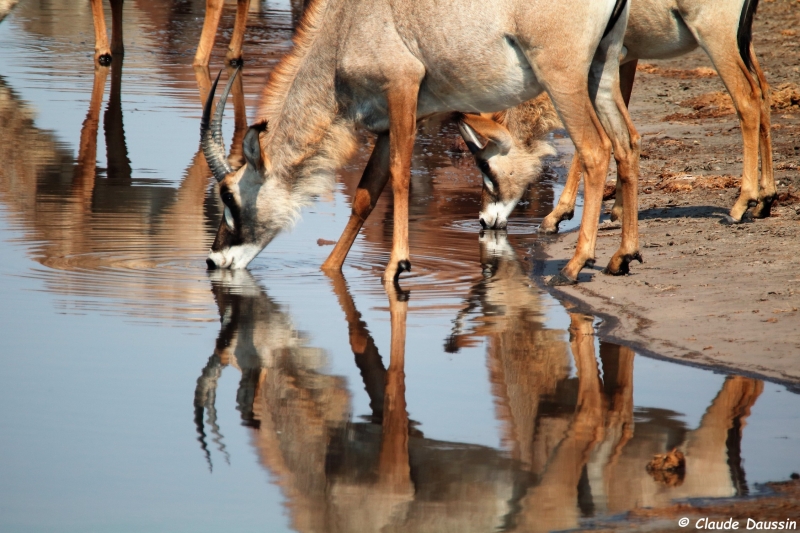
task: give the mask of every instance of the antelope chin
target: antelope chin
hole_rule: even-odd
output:
[[[209,270],[222,269],[244,269],[260,252],[264,247],[246,244],[235,246],[219,251],[209,251],[206,262]]]
[[[504,202],[494,202],[489,204],[480,214],[480,218],[481,224],[484,229],[506,229],[508,218],[513,209],[516,205],[517,201]]]

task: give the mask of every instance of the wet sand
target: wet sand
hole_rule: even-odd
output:
[[[598,236],[596,269],[585,269],[577,286],[552,289],[556,296],[607,318],[600,333],[643,352],[795,383],[800,382],[800,149],[800,104],[797,29],[800,25],[800,12],[793,1],[762,2],[754,25],[754,44],[773,91],[772,127],[775,173],[780,198],[770,218],[732,227],[719,223],[737,197],[743,150],[740,129],[725,89],[702,49],[684,57],[639,66],[631,104],[632,116],[643,138],[639,204],[640,244],[645,264],[633,263],[629,276],[613,277],[600,273],[620,243],[620,225],[605,221]],[[536,243],[542,282],[562,267],[575,251],[576,231]]]

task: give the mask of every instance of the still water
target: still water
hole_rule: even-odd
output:
[[[575,528],[591,518],[619,515],[634,507],[667,505],[674,499],[743,496],[800,469],[800,397],[783,385],[645,358],[594,336],[597,319],[570,312],[533,284],[530,252],[538,219],[551,208],[570,146],[558,140],[561,157],[513,215],[509,232],[478,232],[479,176],[468,159],[451,151],[456,132],[452,125],[424,124],[413,161],[410,234],[414,272],[402,281],[405,294],[388,297],[379,280],[391,245],[391,198],[382,198],[350,254],[342,276],[327,276],[318,270],[349,217],[349,205],[373,140],[363,134],[364,147],[340,174],[337,188],[306,211],[295,229],[280,236],[243,272],[206,272],[204,259],[222,212],[212,178],[198,147],[200,103],[208,85],[208,73],[190,69],[204,1],[125,3],[125,59],[94,71],[92,22],[88,1],[23,1],[0,25],[0,285],[2,330],[0,392],[0,530],[14,532],[65,531],[538,531]],[[253,2],[245,46],[244,84],[234,98],[240,121],[254,108],[267,72],[290,46],[294,17],[288,2]],[[675,447],[687,454],[686,473],[652,477],[644,467],[653,456]],[[212,65],[222,65],[225,43],[218,41]],[[230,5],[220,26],[230,33],[234,6]],[[235,137],[232,113],[225,138]]]

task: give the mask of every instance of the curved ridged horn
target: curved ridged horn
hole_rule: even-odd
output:
[[[220,98],[213,119],[209,120],[215,92],[222,70],[218,75],[212,86],[204,107],[201,122],[201,146],[207,162],[215,178],[219,182],[229,173],[234,171],[228,162],[222,137],[222,122],[227,96],[241,67],[237,67],[228,82]]]
[[[471,153],[474,154],[483,149],[485,147],[480,142],[474,129],[462,120],[458,120],[458,127],[462,137]]]

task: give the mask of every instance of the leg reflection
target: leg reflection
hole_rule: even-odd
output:
[[[94,79],[89,108],[81,129],[77,162],[73,172],[72,191],[73,197],[80,198],[84,207],[88,212],[91,208],[91,200],[94,188],[97,162],[97,138],[99,126],[99,116],[103,98],[105,86],[109,71],[107,67],[96,66],[94,72]]]
[[[111,64],[111,83],[108,106],[104,115],[104,130],[106,143],[108,167],[107,172],[108,179],[114,179],[116,183],[123,183],[127,184],[131,183],[132,170],[125,139],[121,101],[121,92],[123,61],[121,55]]]
[[[361,313],[357,310],[344,278],[340,271],[327,271],[327,275],[331,279],[334,291],[347,321],[350,345],[354,355],[356,364],[361,374],[365,389],[369,397],[372,414],[372,422],[381,423],[383,419],[385,390],[387,381],[386,376],[387,372],[374,340],[367,327],[366,323],[362,318]]]
[[[687,488],[694,486],[699,491],[714,487],[718,490],[723,490],[730,495],[746,495],[748,491],[741,459],[741,438],[746,419],[750,415],[750,410],[763,390],[763,381],[740,376],[728,376],[720,391],[706,411],[700,422],[700,426],[687,436],[685,448],[686,462],[686,482]]]
[[[391,352],[390,363],[386,378],[382,435],[379,463],[379,486],[388,493],[397,496],[396,504],[402,501],[410,501],[413,497],[413,487],[410,476],[408,441],[409,426],[405,395],[405,379],[404,366],[407,308],[407,297],[390,288],[388,292],[391,321]]]
[[[592,317],[571,312],[570,340],[578,375],[577,407],[564,437],[560,440],[548,461],[539,483],[530,489],[520,502],[519,531],[549,531],[577,527],[579,517],[579,490],[585,467],[596,444],[603,440],[603,427],[605,406],[594,348]]]

